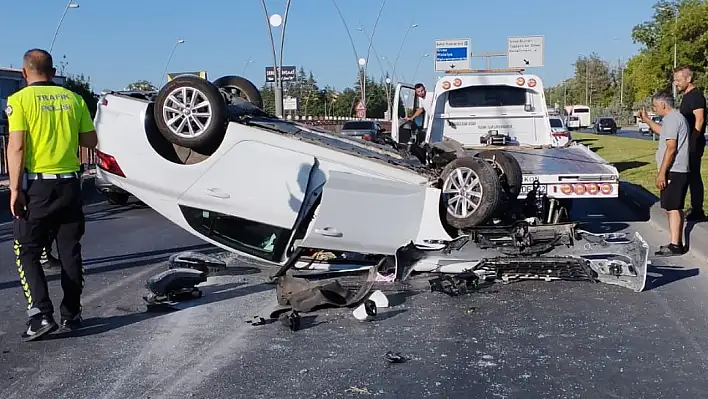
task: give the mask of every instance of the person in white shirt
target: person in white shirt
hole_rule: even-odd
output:
[[[422,83],[418,83],[414,86],[416,95],[419,99],[419,106],[413,114],[409,117],[405,118],[407,120],[414,120],[424,113],[424,123],[419,125],[424,128],[427,124],[427,121],[432,113],[432,109],[433,93],[428,93]]]

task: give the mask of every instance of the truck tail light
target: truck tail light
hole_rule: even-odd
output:
[[[600,186],[600,191],[604,194],[609,194],[613,192],[613,188],[611,184],[605,183]]]
[[[364,134],[362,137],[363,140],[366,141],[371,141],[372,139],[371,135],[367,134]]]
[[[121,177],[126,177],[116,160],[113,156],[102,152],[97,149],[96,148],[95,152],[99,161],[98,166],[103,170]]]

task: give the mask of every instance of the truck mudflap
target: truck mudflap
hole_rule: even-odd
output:
[[[464,274],[472,272],[481,279],[500,281],[526,280],[530,279],[550,281],[557,280],[597,282],[620,286],[636,292],[643,291],[646,284],[649,247],[638,232],[629,237],[624,233],[596,234],[576,229],[574,224],[532,226],[522,224],[510,227],[489,228],[461,237],[436,249],[424,249],[411,243],[397,251],[396,256],[394,281],[406,280],[413,272]]]

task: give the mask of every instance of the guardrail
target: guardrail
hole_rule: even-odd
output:
[[[7,144],[8,140],[8,135],[0,135],[0,181],[6,180],[8,176]],[[83,148],[80,148],[79,152],[79,156],[81,163],[87,166],[87,170],[93,168],[96,164],[96,156],[95,151]],[[2,185],[0,182],[0,186]]]

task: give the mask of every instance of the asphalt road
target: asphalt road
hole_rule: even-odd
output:
[[[278,323],[255,327],[244,322],[261,312],[275,297],[271,286],[262,283],[274,269],[259,270],[251,261],[221,254],[230,264],[229,274],[210,279],[204,297],[172,313],[147,313],[141,301],[145,279],[163,269],[165,257],[182,249],[211,249],[149,209],[132,206],[116,207],[100,204],[87,208],[91,214],[84,243],[87,277],[84,311],[88,326],[72,335],[31,343],[22,343],[18,335],[24,327],[24,300],[13,265],[9,225],[0,226],[0,258],[6,266],[0,272],[0,398],[313,398],[362,397],[409,398],[432,397],[461,398],[691,398],[708,397],[706,357],[708,350],[708,281],[698,261],[689,255],[666,262],[654,260],[647,292],[636,293],[611,285],[559,282],[525,282],[496,286],[458,298],[427,292],[425,284],[412,286],[412,291],[399,291],[400,286],[387,289],[393,306],[375,322],[357,322],[347,310],[327,310],[306,317],[304,329],[293,333]],[[594,231],[638,231],[654,246],[664,243],[666,234],[632,217],[632,211],[610,200],[584,204],[574,209],[576,218],[589,222]],[[387,351],[399,352],[408,360],[401,364],[387,364],[383,357]],[[59,304],[60,290],[56,273],[51,274],[50,289]]]

